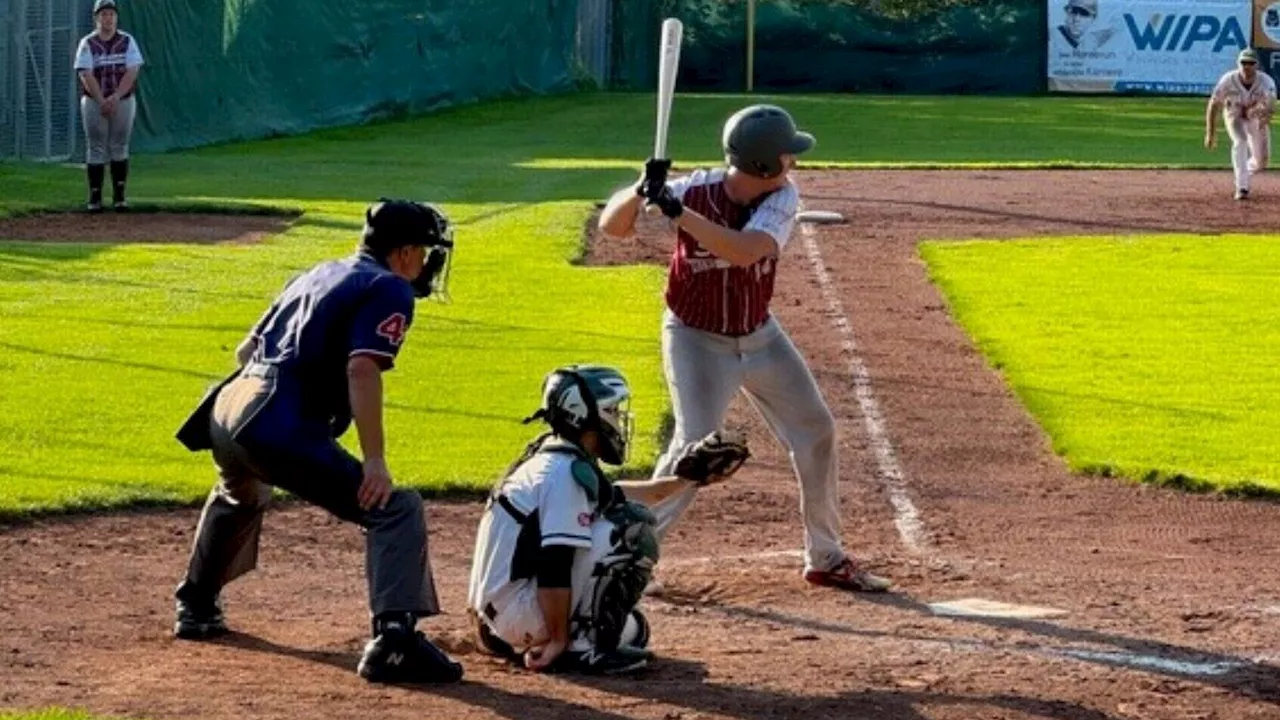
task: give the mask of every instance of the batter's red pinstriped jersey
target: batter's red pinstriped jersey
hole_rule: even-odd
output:
[[[137,42],[131,35],[123,31],[119,31],[109,40],[102,40],[96,32],[82,38],[77,50],[74,66],[75,71],[90,70],[99,84],[104,98],[108,97],[116,91],[128,69],[143,65],[143,58]],[[88,91],[81,86],[81,93],[88,96]],[[125,97],[133,96],[135,87]]]
[[[689,208],[717,223],[735,230],[764,231],[777,241],[778,252],[746,267],[736,267],[705,250],[685,230],[680,230],[669,268],[666,296],[667,307],[686,325],[704,331],[730,336],[747,335],[760,327],[769,318],[769,304],[773,293],[777,259],[792,233],[799,202],[798,191],[792,182],[768,195],[754,207],[742,206],[730,200],[724,188],[725,169],[695,171],[670,183],[672,191]]]

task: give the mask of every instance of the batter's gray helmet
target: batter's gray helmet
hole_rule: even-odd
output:
[[[790,114],[779,106],[761,104],[747,107],[737,112],[726,121],[723,132],[722,143],[730,165],[752,175],[765,178],[775,177],[782,172],[781,156],[785,154],[800,154],[812,148],[816,142],[813,135],[798,130]]]

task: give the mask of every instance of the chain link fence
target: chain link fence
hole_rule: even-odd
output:
[[[17,159],[41,161],[64,161],[75,155],[83,146],[79,125],[77,87],[72,65],[74,52],[79,38],[91,30],[91,0],[0,0],[0,102],[0,159]]]
[[[0,0],[0,160],[62,162],[82,157],[85,145],[80,127],[78,85],[72,65],[78,40],[93,30],[92,0]],[[611,21],[616,0],[579,0],[573,48],[566,48],[576,57],[578,69],[600,87],[607,87],[610,74]],[[148,41],[161,43],[163,39],[138,37],[146,49]]]

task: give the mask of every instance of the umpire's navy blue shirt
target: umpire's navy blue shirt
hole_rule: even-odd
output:
[[[257,343],[251,362],[276,366],[280,377],[273,402],[296,403],[300,419],[348,418],[350,413],[346,367],[351,356],[368,355],[384,370],[391,369],[413,319],[415,293],[410,283],[398,276],[363,251],[346,259],[322,263],[290,282],[252,330]]]

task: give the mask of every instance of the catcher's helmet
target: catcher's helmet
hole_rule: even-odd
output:
[[[722,144],[730,165],[752,175],[764,178],[775,177],[783,171],[781,156],[785,154],[800,154],[812,148],[816,141],[813,135],[798,130],[790,114],[778,106],[761,104],[743,108],[730,117],[723,127]]]
[[[422,272],[412,284],[419,298],[446,293],[452,250],[454,246],[452,226],[444,213],[433,205],[416,201],[381,198],[366,210],[364,227],[361,239],[362,248],[381,260],[396,249],[408,245],[428,247]]]
[[[627,381],[620,371],[614,368],[600,365],[571,365],[555,369],[543,381],[542,405],[534,414],[525,419],[526,423],[538,419],[544,420],[557,434],[576,441],[584,431],[594,430],[598,432],[602,441],[600,449],[600,460],[611,465],[620,465],[625,461],[632,430],[629,407],[631,394]]]

